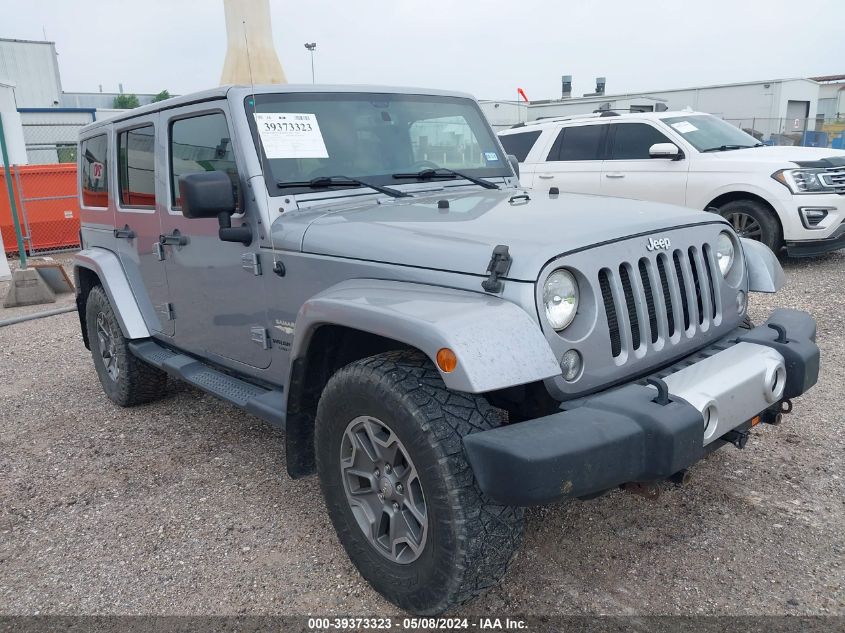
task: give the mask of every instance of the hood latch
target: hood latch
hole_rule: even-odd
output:
[[[513,260],[509,254],[509,247],[506,245],[497,245],[494,249],[486,271],[489,277],[481,283],[483,290],[492,293],[501,293],[504,285],[499,276],[507,275]]]

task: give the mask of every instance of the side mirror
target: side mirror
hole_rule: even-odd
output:
[[[684,158],[684,154],[679,147],[672,143],[658,143],[651,146],[649,151],[650,158],[655,158],[677,160]]]
[[[223,241],[240,242],[248,246],[252,240],[252,231],[248,223],[237,227],[231,227],[231,216],[235,213],[236,203],[231,179],[226,173],[219,171],[208,171],[183,175],[179,179],[181,210],[184,217],[192,219],[217,217],[219,226],[219,239]]]
[[[507,157],[510,164],[517,178],[519,178],[520,174],[519,162],[516,156],[512,154],[508,154]]]

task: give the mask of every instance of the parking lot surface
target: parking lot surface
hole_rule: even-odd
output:
[[[119,409],[105,398],[81,339],[75,312],[0,328],[0,614],[390,614],[398,612],[361,580],[338,543],[325,512],[316,477],[293,481],[286,475],[283,433],[196,390],[171,382],[164,400],[132,409]],[[529,510],[524,545],[504,583],[458,613],[573,614],[845,614],[845,333],[845,252],[816,259],[785,261],[788,286],[776,296],[752,295],[751,314],[758,322],[777,306],[807,309],[817,318],[823,370],[819,384],[799,401],[781,426],[758,425],[744,451],[726,447],[692,469],[692,480],[683,488],[667,488],[656,502],[615,491],[599,499]],[[0,309],[0,321],[18,313]]]

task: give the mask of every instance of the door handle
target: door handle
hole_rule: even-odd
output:
[[[607,178],[616,179],[620,179],[625,178],[625,174],[619,173],[606,173],[605,176]]]
[[[550,174],[540,174],[539,173],[538,178],[543,179],[552,179],[554,176]]]
[[[134,231],[129,228],[128,224],[121,229],[114,229],[113,234],[115,238],[124,239],[134,239],[135,235]]]
[[[188,244],[188,240],[187,236],[182,236],[177,228],[171,234],[167,235],[159,235],[159,243],[162,245],[174,245],[183,246]]]

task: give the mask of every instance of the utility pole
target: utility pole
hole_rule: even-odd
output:
[[[0,114],[0,151],[2,158],[9,203],[16,237],[20,260],[20,268],[25,270],[27,265],[26,254],[21,228],[18,215],[12,181],[5,135],[3,127],[2,117]]]
[[[305,43],[304,45],[306,49],[310,52],[311,58],[312,82],[313,85],[315,82],[315,76],[314,55],[317,45],[316,41],[311,43]]]

